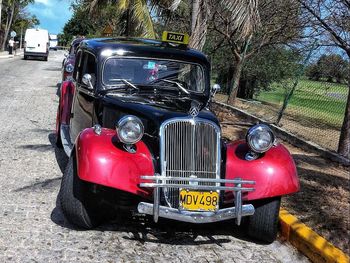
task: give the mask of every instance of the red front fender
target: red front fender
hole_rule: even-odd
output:
[[[299,190],[299,181],[296,168],[293,160],[287,149],[281,144],[273,147],[260,158],[252,161],[247,161],[244,157],[248,150],[248,147],[245,141],[238,141],[227,144],[226,175],[226,179],[240,178],[248,180],[254,180],[256,183],[254,187],[255,191],[247,193],[244,197],[245,200],[252,200],[284,195],[296,192]],[[248,184],[247,187],[251,187]]]
[[[76,157],[78,168],[78,176],[83,180],[139,195],[146,196],[151,195],[146,190],[138,187],[141,175],[154,175],[154,170],[151,153],[145,144],[141,141],[136,144],[136,153],[130,153],[125,150],[117,138],[116,131],[103,128],[101,134],[97,135],[91,127],[82,131],[78,137],[76,143]]]

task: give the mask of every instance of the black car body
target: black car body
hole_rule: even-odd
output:
[[[152,215],[155,221],[160,217],[195,223],[208,223],[234,218],[239,225],[243,216],[249,218],[249,232],[253,237],[272,242],[277,234],[277,218],[281,196],[298,190],[299,184],[294,163],[286,149],[276,142],[274,135],[266,125],[258,125],[251,128],[247,135],[247,141],[224,142],[221,138],[220,125],[215,115],[210,109],[210,101],[217,88],[210,88],[210,64],[204,54],[181,45],[145,39],[117,38],[83,40],[77,52],[72,81],[63,82],[61,92],[56,128],[58,145],[62,146],[70,158],[61,186],[61,202],[64,214],[71,222],[85,228],[92,228],[107,217],[101,212],[102,203],[114,208]]]

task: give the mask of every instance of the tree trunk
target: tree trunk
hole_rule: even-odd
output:
[[[5,49],[5,45],[6,45],[9,32],[12,25],[12,23],[16,2],[14,1],[11,7],[11,13],[10,18],[7,23],[5,28],[5,32],[2,45],[1,50],[4,50]]]
[[[1,17],[2,10],[2,0],[0,0],[0,31],[1,33],[2,22],[1,24],[2,16]]]
[[[349,159],[350,159],[350,82],[348,85],[349,90],[348,91],[348,96],[347,101],[345,114],[341,130],[338,147],[338,153],[343,156]]]
[[[209,12],[208,7],[206,3],[206,0],[193,0],[192,4],[191,25],[191,35],[190,44],[189,42],[190,47],[195,49],[202,50],[206,40],[206,38],[208,23]]]
[[[235,63],[232,78],[233,82],[232,86],[228,99],[227,103],[231,105],[233,105],[235,100],[237,96],[238,89],[239,83],[240,78],[243,65],[243,60],[241,59],[239,59],[235,61]]]
[[[344,118],[341,130],[341,132],[338,145],[338,153],[343,156],[349,159],[350,159],[350,68],[347,72],[348,90],[348,94],[347,101]],[[348,58],[350,58],[350,49],[348,49],[344,51],[346,51]]]
[[[128,37],[130,36],[130,12],[129,7],[126,12],[126,25],[125,32],[125,36]]]

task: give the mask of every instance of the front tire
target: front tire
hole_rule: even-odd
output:
[[[71,223],[79,227],[86,229],[91,229],[99,225],[100,221],[97,216],[98,214],[92,205],[91,200],[91,193],[88,191],[86,182],[85,182],[78,178],[75,159],[72,155],[69,160],[62,178],[60,193],[60,202],[63,213],[66,219]]]
[[[272,198],[254,201],[253,203],[255,210],[254,215],[248,218],[248,235],[253,238],[267,243],[272,243],[276,239],[278,230],[278,220],[281,198],[282,197],[276,197]]]

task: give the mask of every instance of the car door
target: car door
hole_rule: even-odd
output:
[[[70,126],[70,131],[71,141],[74,142],[79,133],[84,129],[92,126],[93,107],[95,98],[94,92],[96,84],[96,57],[91,53],[83,50],[79,50],[77,56],[73,77],[75,85],[75,93],[73,103]],[[90,74],[92,87],[90,85],[82,83],[83,76],[86,74]]]

